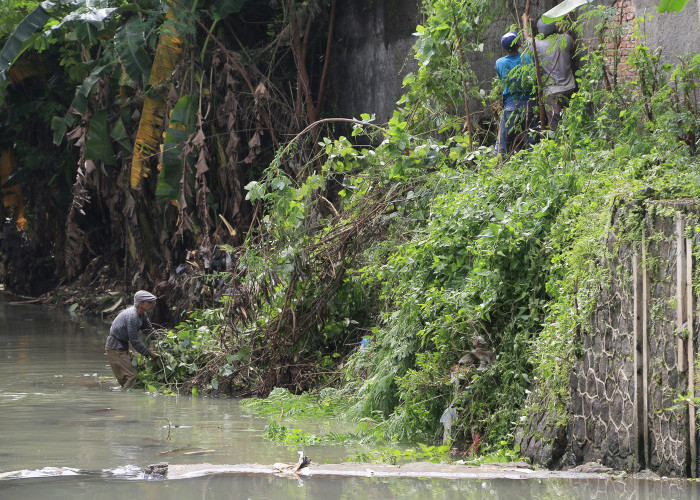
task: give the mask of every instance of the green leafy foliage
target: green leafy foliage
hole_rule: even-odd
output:
[[[696,103],[700,56],[683,56],[673,66],[663,63],[660,54],[640,44],[627,61],[637,72],[635,80],[617,81],[619,60],[592,46],[578,75],[578,88],[555,135],[551,133],[531,149],[503,159],[492,155],[493,120],[485,119],[473,134],[465,134],[465,98],[487,105],[501,96],[498,87],[488,94],[463,55],[484,56],[483,29],[505,4],[482,1],[428,0],[415,45],[416,71],[404,79],[405,94],[388,124],[379,127],[368,114],[353,122],[350,135],[305,133],[279,150],[262,176],[238,162],[240,130],[227,129],[230,143],[210,142],[207,154],[222,158],[216,170],[204,160],[199,179],[210,169],[230,187],[245,185],[255,222],[246,235],[234,270],[199,277],[205,285],[224,283],[225,293],[210,309],[195,310],[176,328],[154,341],[160,360],[139,360],[142,379],[150,390],[175,390],[192,393],[269,394],[269,398],[245,402],[246,407],[272,418],[265,436],[294,446],[351,440],[378,443],[428,443],[419,449],[378,449],[361,456],[368,460],[446,459],[440,418],[451,404],[458,414],[446,439],[465,449],[465,460],[477,449],[492,457],[511,459],[514,430],[535,409],[546,408],[565,420],[568,377],[578,358],[598,292],[609,279],[599,266],[614,204],[630,196],[698,197],[700,178],[697,156],[700,128]],[[109,163],[115,141],[122,153],[131,151],[132,104],[140,99],[162,12],[130,5],[113,16],[70,19],[55,30],[63,42],[35,39],[37,50],[56,50],[68,90],[56,97],[42,94],[10,108],[11,116],[53,116],[54,143],[59,144],[78,116],[88,119],[85,158]],[[175,199],[193,185],[182,175],[182,155],[198,111],[213,130],[241,110],[235,100],[243,97],[231,70],[224,83],[208,80],[196,57],[182,65],[181,87],[172,87],[174,107],[165,136],[163,167],[155,192],[160,201]],[[353,431],[325,435],[296,428],[280,417],[352,420]],[[602,44],[621,35],[612,10],[601,7],[582,12],[583,21],[598,20]],[[17,150],[27,162],[13,173],[12,183],[27,179],[51,162],[21,142]],[[244,2],[216,1],[208,14],[214,25],[240,10]],[[259,138],[264,129],[260,113],[273,102],[253,89],[255,104],[249,110]],[[176,31],[195,41],[195,17],[179,13]],[[214,210],[210,182],[198,184],[204,214]],[[205,230],[192,222],[190,243],[200,244]],[[104,88],[119,88],[120,96],[103,105]],[[70,168],[41,178],[73,180]],[[226,116],[207,115],[209,107],[228,105]],[[221,203],[242,193],[226,192]],[[254,52],[240,50],[241,61]],[[185,211],[174,216],[188,222]]]
[[[556,135],[502,163],[484,148],[470,152],[462,135],[439,139],[417,134],[429,127],[445,125],[440,132],[457,131],[454,108],[443,104],[444,120],[432,105],[437,102],[457,104],[458,78],[449,83],[448,63],[455,35],[442,2],[430,2],[431,16],[420,29],[416,50],[422,73],[408,77],[404,108],[396,112],[382,133],[383,142],[375,148],[361,149],[343,139],[322,141],[327,160],[322,173],[344,176],[339,205],[351,218],[374,191],[400,192],[391,217],[385,220],[384,240],[364,249],[350,270],[364,287],[378,291],[379,307],[366,337],[371,343],[344,359],[344,391],[350,391],[351,407],[335,411],[336,415],[373,422],[373,434],[392,441],[435,442],[442,436],[440,417],[451,403],[459,413],[450,436],[460,442],[479,442],[485,453],[511,458],[514,428],[535,408],[545,408],[565,420],[568,397],[568,377],[581,352],[581,336],[587,331],[599,288],[606,285],[608,277],[595,262],[608,251],[604,244],[615,199],[650,188],[660,196],[693,196],[697,191],[697,165],[698,117],[693,105],[698,57],[685,57],[675,67],[661,65],[659,56],[641,43],[629,59],[640,78],[606,87],[609,60],[592,50],[579,76],[579,86]],[[248,185],[250,199],[263,200],[270,209],[266,229],[280,241],[306,243],[313,205],[300,205],[292,179],[280,178],[275,166],[267,182]],[[479,349],[490,354],[488,364],[458,365],[460,358]],[[608,19],[608,10],[592,9],[585,18]],[[284,273],[293,272],[297,263],[288,259]],[[610,25],[603,21],[599,28],[607,34]]]
[[[187,384],[194,395],[195,391],[191,387],[191,379],[210,361],[210,357],[221,352],[221,339],[224,334],[222,323],[223,318],[222,309],[208,309],[194,312],[189,319],[181,323],[175,328],[153,342],[152,346],[161,354],[158,360],[146,359],[138,355],[140,371],[138,376],[143,383],[163,390],[178,390]],[[218,388],[218,378],[209,382],[207,389],[215,392]]]
[[[683,10],[688,0],[661,0],[657,9],[660,13],[669,12],[679,12]]]
[[[188,136],[191,134],[194,124],[194,102],[191,96],[187,95],[180,98],[173,108],[163,142],[162,167],[158,180],[156,195],[159,200],[179,200],[183,182],[187,182],[183,178],[183,161],[189,161],[182,157],[182,151]]]
[[[97,110],[93,115],[90,124],[86,145],[85,158],[89,160],[102,161],[107,165],[116,165],[116,160],[110,135],[107,119],[107,110]]]
[[[152,63],[146,51],[146,39],[144,35],[144,24],[139,18],[134,17],[118,29],[114,38],[116,49],[125,71],[134,82],[140,82],[145,87],[148,83]]]
[[[367,452],[359,453],[349,459],[356,462],[385,463],[397,465],[414,462],[447,462],[450,458],[450,450],[449,446],[437,446],[420,443],[416,447],[406,448],[386,447],[374,449]]]
[[[21,21],[7,39],[0,54],[0,81],[6,80],[6,73],[9,68],[21,53],[27,47],[25,43],[36,32],[43,27],[50,18],[49,10],[54,6],[51,2],[45,2],[36,7]]]

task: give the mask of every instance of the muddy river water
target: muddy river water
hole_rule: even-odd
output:
[[[235,399],[152,395],[141,391],[123,391],[116,387],[102,349],[109,325],[38,306],[7,304],[9,298],[0,291],[0,499],[68,498],[129,499],[193,498],[212,499],[415,499],[438,498],[452,499],[599,498],[700,498],[700,486],[686,481],[616,480],[598,478],[574,479],[561,478],[515,479],[489,476],[464,479],[323,476],[315,477],[282,477],[272,474],[252,474],[208,473],[180,479],[156,479],[143,476],[145,465],[162,462],[178,466],[296,462],[297,450],[265,441],[261,436],[266,421],[243,410]],[[303,450],[316,463],[341,463],[359,450],[341,446],[326,447],[316,446]]]

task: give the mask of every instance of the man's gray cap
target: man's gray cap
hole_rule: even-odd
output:
[[[537,24],[538,32],[542,34],[546,37],[554,33],[557,29],[556,22],[546,23],[544,21],[541,17]]]
[[[152,294],[148,292],[143,290],[140,290],[135,293],[134,298],[134,305],[137,305],[142,302],[155,301],[157,300],[157,297]]]

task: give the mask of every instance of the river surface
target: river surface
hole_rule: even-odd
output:
[[[296,462],[296,449],[270,443],[261,437],[266,421],[242,409],[236,399],[152,395],[138,390],[124,391],[117,387],[102,349],[109,324],[94,320],[89,320],[35,305],[12,305],[2,301],[10,300],[0,292],[0,499],[88,498],[133,500],[170,498],[235,499],[412,499],[443,498],[447,499],[612,498],[656,499],[663,498],[700,498],[700,486],[686,481],[664,481],[461,479],[424,479],[361,477],[310,477],[302,479],[255,474],[222,474],[184,479],[149,479],[141,472],[146,465],[161,462],[173,464],[231,464]],[[310,446],[303,451],[316,463],[339,463],[354,455],[359,450],[341,446]],[[317,421],[316,428],[332,424]]]

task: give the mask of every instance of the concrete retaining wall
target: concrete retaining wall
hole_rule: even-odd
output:
[[[390,118],[403,91],[401,85],[405,75],[416,69],[413,52],[415,26],[421,23],[421,0],[348,0],[339,2],[332,57],[334,61],[332,79],[335,108],[328,111],[333,116],[359,117],[361,113],[376,114],[378,123],[384,123]],[[689,0],[683,12],[658,14],[655,10],[659,0],[616,0],[614,5],[620,12],[616,21],[623,25],[624,33],[620,48],[622,63],[618,70],[618,78],[634,78],[634,74],[625,63],[625,59],[637,41],[631,37],[632,28],[638,17],[646,17],[641,31],[647,35],[646,42],[652,48],[663,47],[664,61],[673,63],[678,61],[676,56],[698,51],[700,44],[700,16],[698,12],[698,1]],[[485,52],[470,54],[469,61],[479,80],[479,85],[488,92],[495,75],[495,60],[503,55],[499,39],[511,26],[520,24],[519,16],[524,11],[525,1],[516,0],[517,9],[510,9],[489,25],[485,34]],[[534,20],[559,2],[555,0],[545,0],[533,6],[531,14]],[[592,21],[589,32],[597,23]]]

